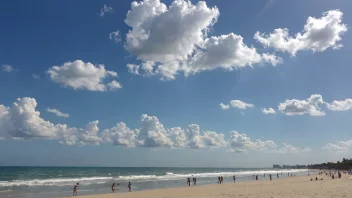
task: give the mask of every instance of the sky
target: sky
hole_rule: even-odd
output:
[[[352,21],[352,1],[311,0],[281,1],[277,0],[189,1],[184,0],[92,1],[51,1],[39,0],[35,2],[5,0],[0,3],[0,23],[2,27],[0,39],[0,157],[0,166],[70,166],[237,167],[270,167],[274,164],[311,164],[350,158],[352,146],[351,123],[352,114],[351,67],[352,36],[349,31]]]

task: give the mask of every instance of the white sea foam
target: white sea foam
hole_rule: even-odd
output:
[[[62,178],[44,179],[24,180],[4,181],[0,181],[0,187],[21,186],[68,186],[72,185],[77,182],[81,183],[85,185],[94,184],[103,184],[107,182],[116,181],[114,182],[123,181],[147,181],[170,180],[178,180],[183,179],[188,177],[207,178],[215,178],[219,176],[231,176],[235,175],[238,177],[243,177],[255,175],[273,174],[274,175],[282,173],[287,175],[287,172],[294,173],[300,173],[308,172],[308,169],[292,169],[290,170],[268,170],[246,171],[224,172],[216,172],[194,173],[190,173],[176,174],[172,172],[167,172],[162,175],[133,175],[113,177],[93,177],[71,178]]]
[[[71,183],[80,182],[84,182],[89,183],[93,181],[110,180],[114,178],[112,177],[83,177],[81,178],[63,178],[49,179],[45,179],[39,180],[41,179],[27,180],[22,180],[4,181],[0,181],[0,187],[6,186],[4,187],[15,186],[64,186],[68,185],[68,181],[70,185],[74,185]]]

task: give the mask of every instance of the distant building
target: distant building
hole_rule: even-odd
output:
[[[278,169],[282,169],[282,166],[281,166],[277,164],[273,165],[273,168]]]

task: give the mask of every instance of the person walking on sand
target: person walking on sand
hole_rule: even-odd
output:
[[[129,192],[131,192],[131,187],[132,189],[131,185],[131,182],[129,182],[128,185]]]
[[[77,196],[78,192],[78,189],[79,183],[78,183],[74,186],[73,191],[73,196]]]
[[[115,193],[115,183],[113,183],[111,188],[113,193],[114,191]]]

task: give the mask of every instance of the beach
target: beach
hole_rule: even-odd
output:
[[[352,193],[351,189],[352,185],[352,176],[348,175],[343,175],[341,179],[332,179],[328,176],[322,175],[314,175],[310,176],[302,176],[290,177],[271,181],[267,178],[266,180],[250,181],[246,181],[235,183],[227,182],[223,184],[216,184],[197,186],[174,188],[139,191],[128,193],[114,193],[80,196],[83,198],[119,198],[119,197],[138,198],[142,197],[147,198],[219,198],[228,197],[257,198],[261,197],[270,198],[315,198],[348,197],[352,197]],[[323,180],[313,181],[309,180],[316,177],[323,178]]]
[[[298,176],[306,176],[309,172],[313,173],[312,170],[304,169],[285,169],[263,168],[200,168],[154,167],[0,167],[0,197],[23,198],[36,198],[63,197],[72,196],[72,189],[75,184],[79,182],[79,196],[85,195],[102,194],[111,192],[111,186],[113,182],[120,186],[120,193],[127,192],[127,186],[128,182],[132,183],[133,191],[141,191],[161,189],[179,188],[186,186],[186,179],[196,177],[197,179],[197,186],[203,186],[216,184],[218,176],[223,176],[225,184],[231,183],[234,174],[236,177],[236,182],[254,181],[254,175],[258,175],[260,180],[268,179],[269,174],[273,174],[273,180],[280,180],[287,177],[288,173]],[[280,179],[276,178],[278,173],[280,175]]]

